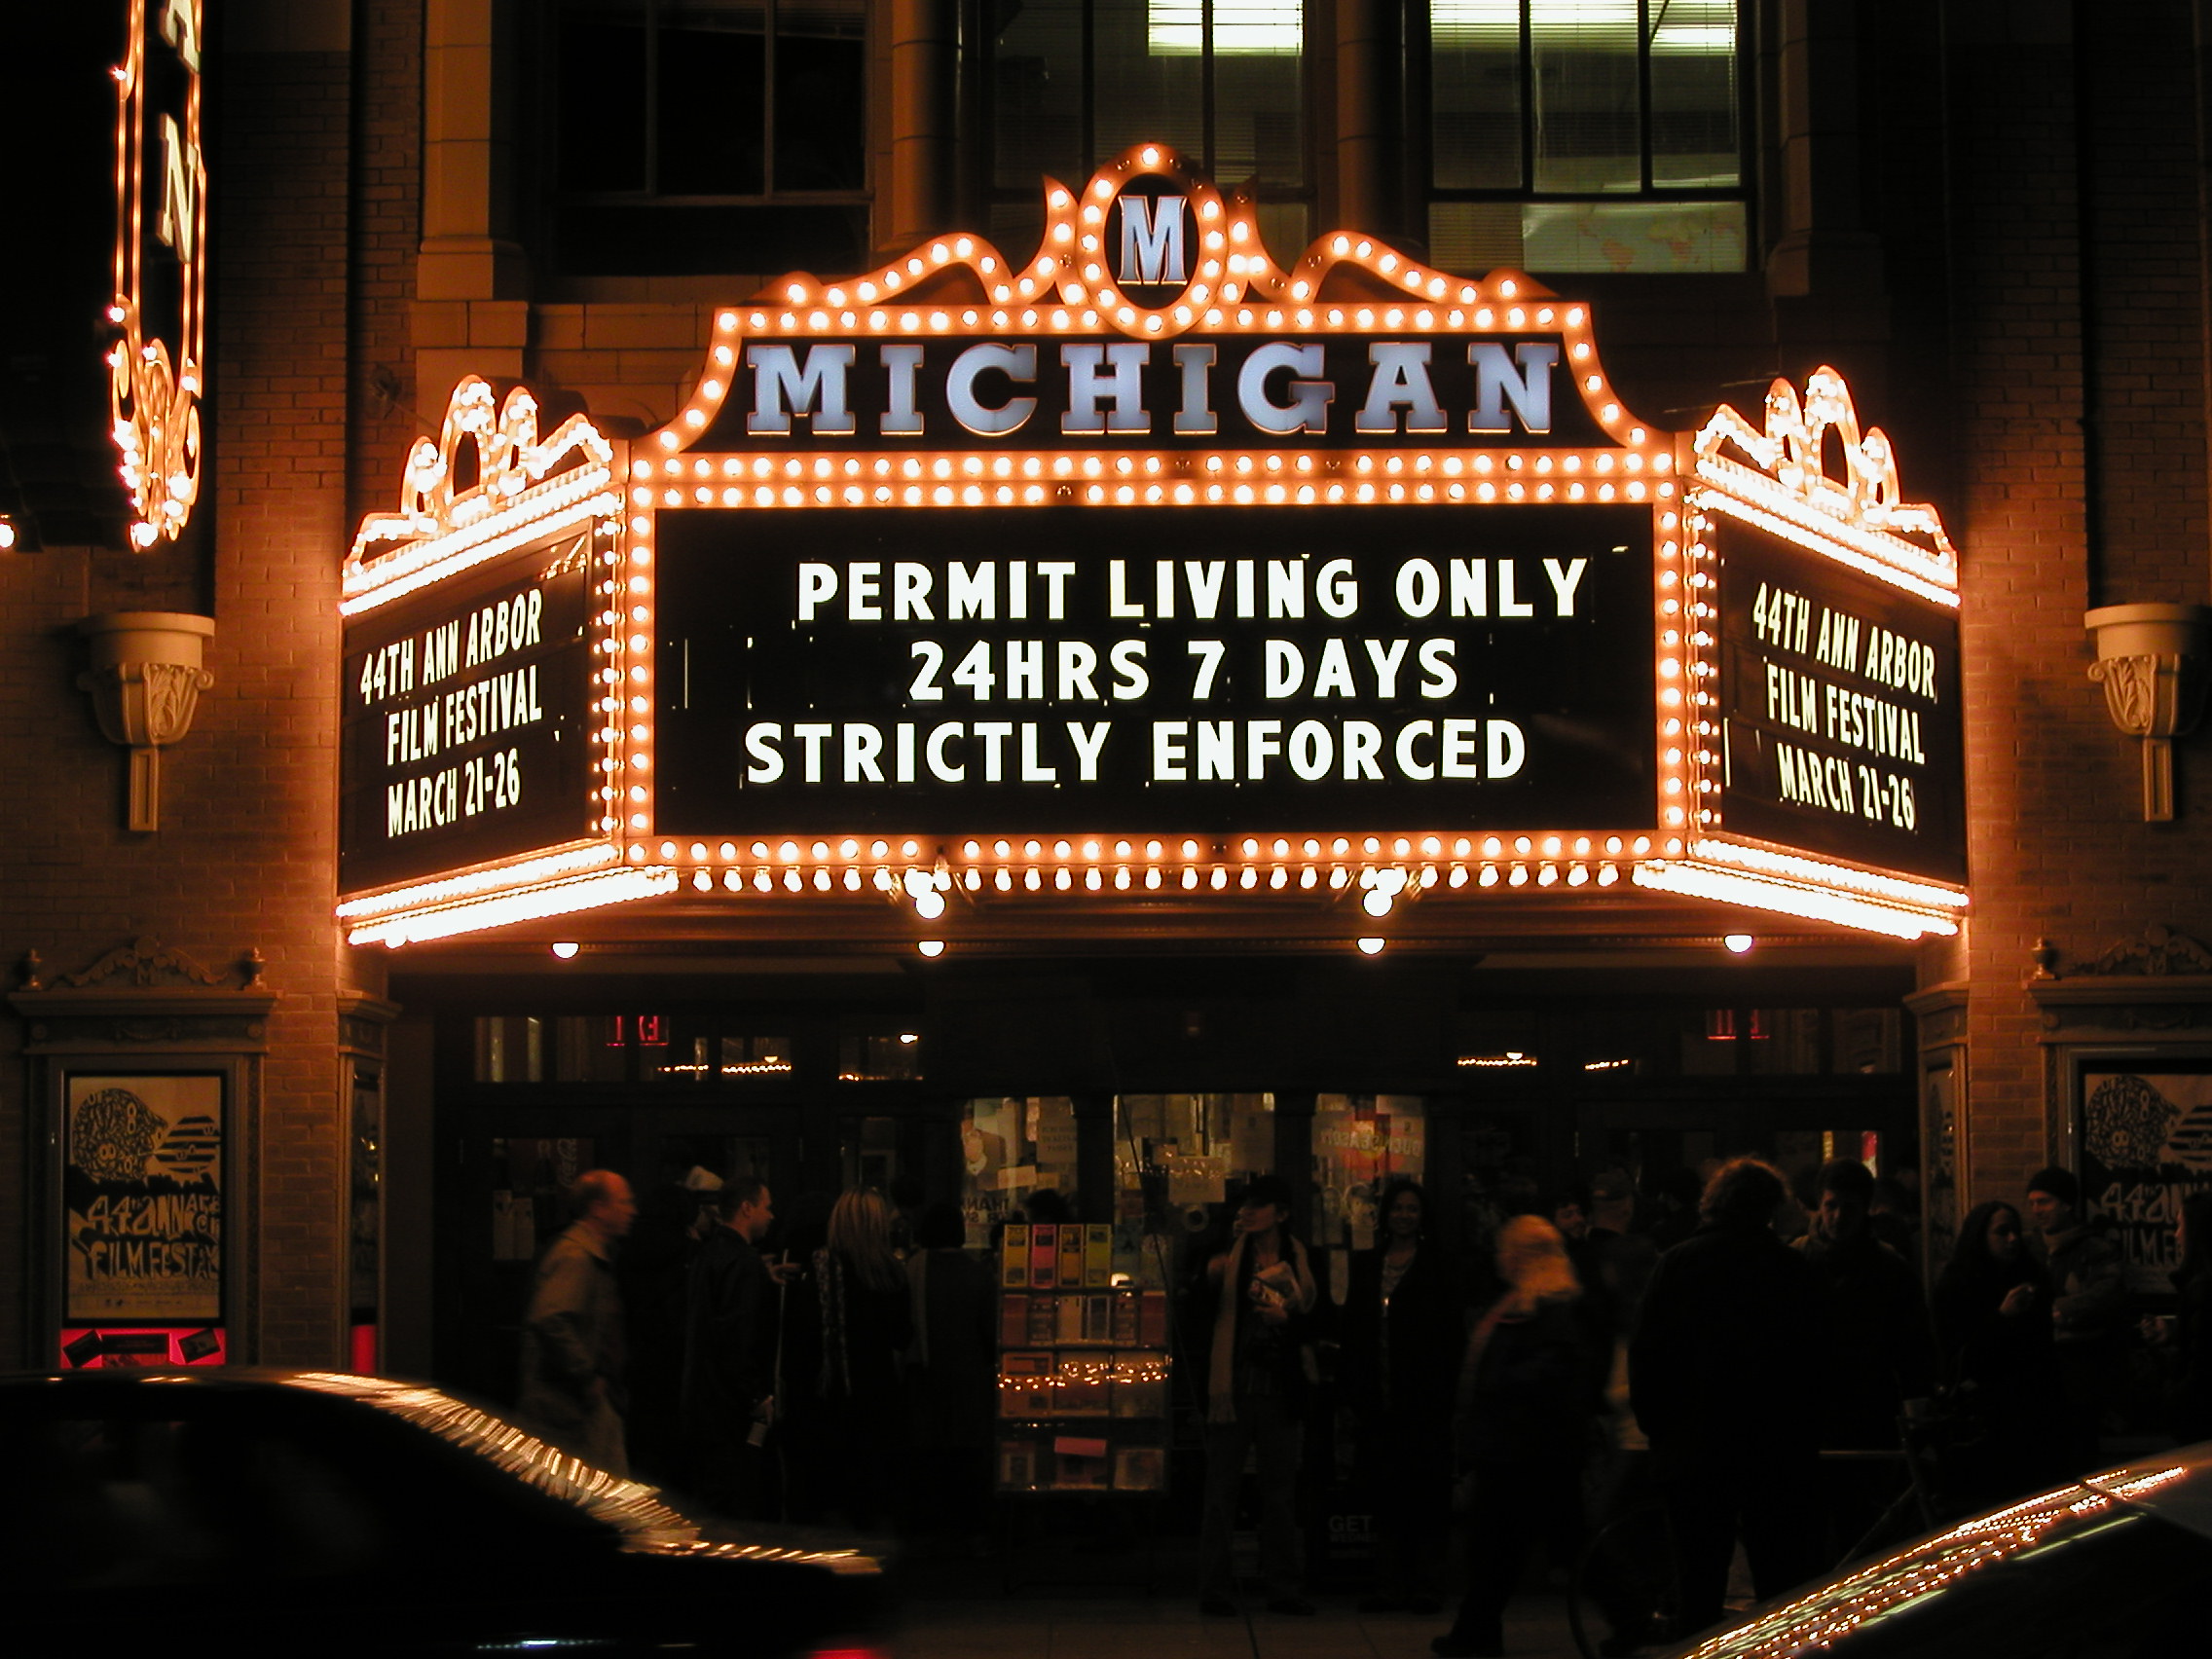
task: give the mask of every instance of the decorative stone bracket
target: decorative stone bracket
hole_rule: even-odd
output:
[[[203,645],[215,630],[211,617],[166,612],[115,612],[85,617],[76,626],[89,643],[90,668],[78,677],[77,685],[91,695],[103,735],[130,751],[127,824],[129,830],[150,832],[160,829],[160,749],[181,741],[190,731],[200,693],[213,684],[213,676],[203,667]]]
[[[2191,732],[2203,709],[2207,686],[2207,631],[2212,628],[2212,608],[2196,605],[2136,604],[2088,610],[2083,623],[2095,638],[2098,659],[2087,672],[2104,686],[2108,713],[2118,729],[2142,741],[2143,815],[2145,822],[2169,822],[2175,817],[2171,739]]]

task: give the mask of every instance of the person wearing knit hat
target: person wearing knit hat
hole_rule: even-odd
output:
[[[2070,1209],[2078,1209],[2080,1201],[2080,1186],[2078,1178],[2070,1171],[2055,1165],[2046,1165],[2030,1177],[2025,1190],[2031,1195],[2041,1193],[2048,1195]]]
[[[2078,1176],[2054,1164],[2039,1170],[2027,1182],[2027,1216],[2039,1235],[2052,1290],[2052,1336],[2063,1396],[2062,1454],[2067,1474],[2083,1473],[2097,1463],[2104,1419],[2125,1380],[2123,1341],[2128,1312],[2125,1266],[2118,1245],[2087,1225],[2078,1212],[2082,1195]]]

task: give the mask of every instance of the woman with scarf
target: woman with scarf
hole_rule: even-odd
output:
[[[1315,1283],[1307,1247],[1286,1231],[1292,1202],[1289,1185],[1279,1176],[1262,1175],[1247,1184],[1238,1201],[1230,1247],[1208,1261],[1195,1288],[1193,1329],[1206,1345],[1197,1375],[1202,1378],[1206,1468],[1200,1537],[1200,1606],[1209,1615],[1234,1616],[1240,1610],[1235,1596],[1232,1545],[1239,1480],[1249,1454],[1257,1466],[1260,1558],[1270,1609],[1286,1614],[1311,1614],[1315,1607],[1301,1595],[1293,1505],[1309,1388],[1302,1354],[1306,1320],[1316,1301]]]

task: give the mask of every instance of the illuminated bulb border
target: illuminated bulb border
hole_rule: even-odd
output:
[[[1745,841],[1706,838],[1693,842],[1689,852],[1697,861],[1724,865],[1803,884],[1847,888],[1877,900],[1939,913],[1967,908],[1971,900],[1964,889],[1906,879]]]
[[[1956,930],[1947,920],[1879,902],[1918,900],[1916,885],[1805,859],[1773,868],[1794,882],[1679,863],[1689,837],[1713,824],[1699,721],[1716,724],[1717,615],[1696,617],[1692,608],[1717,597],[1697,515],[1686,529],[1672,434],[1654,433],[1621,409],[1597,359],[1589,310],[1505,272],[1475,282],[1431,272],[1376,240],[1340,232],[1318,239],[1289,273],[1267,261],[1248,204],[1225,201],[1168,151],[1138,145],[1077,193],[1049,185],[1046,245],[1018,275],[985,239],[949,235],[871,274],[834,284],[793,277],[782,305],[720,310],[698,391],[671,423],[622,458],[579,417],[538,445],[533,402],[493,414],[489,387],[462,383],[439,447],[417,446],[401,514],[367,521],[348,569],[348,613],[410,592],[570,522],[619,513],[612,566],[614,625],[596,647],[614,677],[601,703],[603,861],[643,883],[621,897],[692,891],[908,903],[903,878],[931,838],[825,836],[687,848],[655,833],[650,729],[652,628],[629,623],[628,610],[650,607],[657,513],[702,507],[1087,505],[1620,501],[1648,507],[1653,520],[1659,818],[1650,833],[1243,835],[1240,847],[1175,835],[970,836],[946,885],[977,903],[1010,897],[1144,893],[1343,898],[1370,888],[1381,869],[1403,878],[1402,903],[1435,891],[1613,887],[1624,875],[1654,890],[1724,889],[1731,900],[1904,937]],[[1585,408],[1619,448],[1511,446],[1310,452],[1227,449],[698,453],[685,449],[721,412],[744,337],[1038,335],[1111,330],[1161,340],[1200,326],[1213,333],[1455,331],[1559,335]],[[1239,293],[1203,306],[1188,303],[1205,275],[1202,257],[1182,303],[1136,309],[1094,296],[1078,272],[1087,210],[1137,170],[1186,179],[1203,235],[1247,226]],[[349,913],[386,918],[363,933],[427,939],[548,913],[541,858],[349,901]],[[919,305],[897,296],[961,265],[1008,291],[1005,304]],[[1405,303],[1315,300],[1324,274],[1343,263],[1413,287]],[[497,443],[500,466],[463,498],[448,493],[455,442],[463,431]],[[1927,557],[1884,532],[1863,532],[1889,580],[1900,546],[1922,565]],[[1781,485],[1714,455],[1714,467],[1773,498]],[[1693,506],[1755,512],[1720,489],[1699,489]],[[548,477],[552,462],[580,448],[588,464]],[[1830,541],[1847,529],[1831,513],[1808,527]],[[621,497],[595,492],[619,472]]]
[[[122,457],[119,469],[133,508],[128,535],[132,549],[143,551],[181,535],[199,498],[203,459],[200,405],[204,355],[207,181],[203,124],[203,39],[201,0],[182,0],[164,18],[164,36],[174,46],[187,77],[184,123],[176,134],[191,180],[191,255],[178,261],[178,340],[145,340],[141,267],[148,171],[143,103],[148,0],[131,0],[126,60],[110,72],[117,88],[115,176],[118,212],[113,263],[113,298],[106,313],[121,335],[107,356],[111,431]],[[166,157],[155,160],[154,174],[163,177]]]
[[[1948,916],[1878,903],[1872,899],[1691,863],[1653,862],[1636,866],[1632,879],[1641,887],[1830,922],[1906,940],[1916,940],[1929,935],[1954,936],[1959,924]]]
[[[347,940],[353,945],[380,943],[395,948],[404,943],[429,940],[652,897],[673,890],[678,880],[674,871],[659,869],[637,870],[624,868],[598,872],[438,908],[415,911],[350,929]]]
[[[533,886],[613,863],[620,857],[617,847],[600,840],[571,847],[512,864],[493,866],[429,881],[356,896],[341,903],[335,912],[341,920],[386,916],[399,911],[425,910],[456,901]]]

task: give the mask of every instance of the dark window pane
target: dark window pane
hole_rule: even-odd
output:
[[[646,82],[645,34],[642,18],[609,20],[590,15],[570,15],[563,19],[557,49],[555,98],[562,117],[557,141],[559,188],[568,192],[628,191],[645,189]]]
[[[994,42],[993,101],[994,185],[1026,193],[1035,191],[1041,174],[1078,185],[1084,170],[1082,74],[1082,9],[1077,0],[1044,0],[1036,4],[1001,4],[1009,19]]]
[[[866,183],[865,139],[858,114],[865,101],[865,58],[858,7],[846,19],[827,6],[815,6],[805,12],[806,20],[827,27],[849,22],[850,32],[843,35],[778,33],[776,70],[776,141],[774,188],[779,191],[858,190]]]
[[[570,207],[562,214],[558,248],[563,270],[576,275],[774,275],[788,271],[847,272],[859,269],[866,259],[866,207],[854,206]]]
[[[763,13],[755,7],[711,14],[683,14],[682,27],[664,22],[659,35],[659,192],[673,195],[759,194],[764,188],[762,93],[765,70]]]

